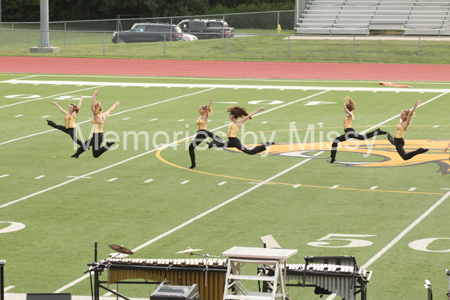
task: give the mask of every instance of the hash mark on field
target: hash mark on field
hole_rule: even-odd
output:
[[[45,177],[45,175],[41,175],[34,178],[36,179],[40,179],[44,177]]]
[[[227,183],[225,180],[224,182],[221,182],[217,185],[223,185]]]
[[[400,93],[400,91],[396,91],[396,93]]]
[[[297,188],[301,186],[301,184],[297,184],[293,186],[293,188]]]
[[[373,93],[376,93],[378,91],[373,91]]]
[[[1,175],[0,178],[6,177],[10,175],[11,174],[3,174],[5,175]]]
[[[264,124],[268,123],[268,121],[264,121],[260,124]]]
[[[48,115],[44,116],[40,117],[42,118],[46,118],[50,116]]]
[[[379,187],[377,186],[373,186],[369,189],[372,190],[374,190]]]
[[[17,116],[13,116],[16,117],[20,117],[24,115],[15,115]]]
[[[181,120],[177,120],[177,122],[181,122],[185,120],[186,119],[179,119]]]
[[[439,125],[434,125],[436,126],[432,126],[435,128],[439,127]]]
[[[154,179],[149,179],[145,181],[144,182],[144,183],[148,183],[154,181]]]
[[[185,184],[189,182],[190,182],[190,180],[186,180],[180,183],[181,184]]]
[[[331,189],[335,189],[339,187],[339,185],[335,185],[330,188]]]
[[[116,180],[119,178],[112,178],[106,181],[111,182]]]
[[[150,119],[150,121],[155,121],[159,119],[156,118],[154,119]]]
[[[126,117],[128,118],[124,118],[121,120],[129,120],[131,118]]]
[[[417,187],[412,187],[407,191],[411,191],[411,192],[416,190]]]

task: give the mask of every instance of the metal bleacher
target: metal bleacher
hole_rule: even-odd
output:
[[[309,0],[303,12],[298,14],[299,18],[294,29],[296,34],[315,34],[338,35],[344,34],[353,35],[366,35],[383,31],[402,31],[402,35],[420,35],[435,36],[450,35],[450,28],[448,24],[450,20],[450,0]]]

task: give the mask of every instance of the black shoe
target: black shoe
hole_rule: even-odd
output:
[[[267,147],[268,147],[275,144],[275,142],[271,141],[270,142],[266,142],[263,144]]]
[[[77,153],[73,155],[70,157],[76,158],[77,158],[77,160],[79,155]]]
[[[208,149],[212,148],[213,147],[213,143],[212,142],[210,143],[211,142],[206,142],[207,146],[208,144]],[[195,165],[194,166],[195,168]]]
[[[330,164],[334,163],[336,160],[336,159],[331,157]]]
[[[109,150],[111,146],[115,144],[115,142],[108,142],[107,141],[106,146],[105,148]]]
[[[192,169],[196,167],[196,164],[193,164],[188,168]]]
[[[382,131],[379,127],[376,131],[377,133],[377,135],[381,135],[388,134],[386,131]]]
[[[419,154],[425,153],[429,151],[429,149],[419,148],[418,150]]]

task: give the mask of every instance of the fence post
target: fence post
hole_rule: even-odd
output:
[[[67,23],[65,20],[64,25],[64,46],[66,46],[66,23]]]
[[[228,33],[226,36],[226,59],[228,59]]]
[[[355,62],[355,36],[354,34],[353,43],[353,62]]]
[[[290,60],[290,43],[291,39],[290,38],[290,34],[288,37],[288,60]]]
[[[418,51],[418,63],[420,63],[420,36],[419,36]]]
[[[11,44],[11,48],[13,48],[13,37],[14,27],[14,23],[12,23],[12,31],[11,29],[12,35]]]
[[[103,31],[103,56],[105,56],[105,31]]]
[[[166,58],[166,36],[164,33],[164,58]]]
[[[276,28],[278,28],[279,23],[280,25],[279,20],[280,13],[278,10],[277,15],[277,23]]]

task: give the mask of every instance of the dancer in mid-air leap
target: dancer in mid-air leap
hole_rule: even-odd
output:
[[[334,163],[336,160],[336,156],[338,143],[354,138],[360,140],[364,140],[372,138],[374,136],[386,134],[388,133],[380,129],[370,132],[366,134],[360,134],[355,131],[352,127],[352,123],[355,117],[352,112],[355,108],[355,103],[350,97],[345,97],[346,103],[343,105],[346,116],[344,120],[344,134],[334,139],[331,150],[331,157],[330,163]]]

